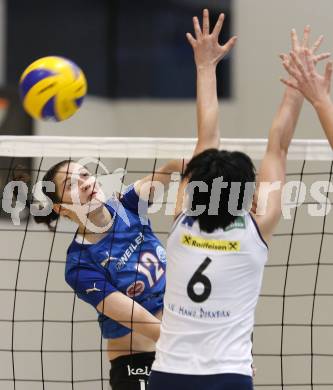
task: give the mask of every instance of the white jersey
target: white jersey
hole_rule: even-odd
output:
[[[242,217],[238,217],[235,222],[223,230],[219,229],[210,234],[200,230],[198,222],[182,214],[176,222],[167,242],[167,257],[166,288],[160,338],[157,343],[156,352],[156,359],[153,365],[153,370],[172,373],[195,375],[203,375],[229,373],[235,373],[252,376],[252,348],[251,335],[253,330],[255,309],[261,288],[264,266],[267,260],[268,250],[251,215],[247,214]]]

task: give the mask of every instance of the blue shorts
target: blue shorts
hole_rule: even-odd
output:
[[[239,374],[228,374],[206,375],[190,375],[174,374],[155,371],[152,371],[149,379],[148,390],[185,390],[183,389],[200,390],[206,389],[213,390],[253,390],[253,384],[252,377]]]

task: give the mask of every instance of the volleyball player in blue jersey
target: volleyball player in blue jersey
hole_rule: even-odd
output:
[[[159,336],[165,281],[166,258],[164,249],[149,224],[143,223],[139,210],[140,198],[148,199],[150,184],[152,180],[166,184],[170,181],[170,173],[182,170],[183,161],[171,161],[151,176],[147,176],[133,185],[118,199],[113,198],[104,202],[100,201],[102,197],[101,190],[89,171],[85,167],[70,161],[62,161],[48,171],[42,180],[55,183],[55,192],[49,192],[44,188],[44,194],[50,198],[53,204],[53,210],[49,216],[36,218],[38,222],[45,222],[49,224],[60,215],[78,223],[78,229],[73,241],[68,249],[65,276],[67,282],[75,292],[79,298],[96,308],[103,337],[107,339],[108,358],[111,362],[110,381],[113,390],[143,390],[146,385],[155,353],[155,343]],[[198,72],[198,102],[199,118],[203,118],[206,112],[212,109],[205,103],[205,88],[211,89],[209,83],[215,81],[209,79],[205,73],[204,64],[211,61],[218,62],[226,55],[236,41],[234,37],[224,47],[223,55],[212,59],[208,41],[196,53],[195,59]],[[89,213],[87,223],[78,216],[81,207],[94,203],[94,210]],[[96,228],[110,227],[106,232],[98,233],[89,228],[90,224]],[[221,16],[216,26],[216,40],[222,27]],[[73,190],[78,204],[73,205]],[[74,189],[71,185],[73,177],[77,184]]]
[[[83,166],[73,161],[62,161],[51,168],[43,178],[43,182],[51,182],[55,184],[55,192],[50,192],[43,188],[44,194],[51,199],[53,206],[52,213],[45,217],[35,217],[38,222],[52,223],[60,215],[78,224],[78,230],[67,251],[65,279],[80,299],[92,305],[97,310],[99,323],[103,337],[107,339],[108,358],[111,362],[110,379],[112,390],[144,390],[154,357],[155,343],[159,336],[160,320],[162,311],[165,282],[165,270],[166,262],[165,251],[152,229],[150,223],[142,223],[142,215],[139,215],[140,195],[144,198],[143,187],[153,179],[149,176],[131,185],[119,199],[115,198],[102,202],[103,195],[98,183],[94,179],[93,175]],[[154,173],[154,180],[167,184],[170,179],[169,173],[181,170],[183,161],[171,161]],[[94,204],[87,217],[92,227],[79,217],[80,208]],[[78,198],[79,202],[73,202],[73,195]],[[73,180],[77,184],[73,194]],[[106,226],[110,227],[105,231]]]

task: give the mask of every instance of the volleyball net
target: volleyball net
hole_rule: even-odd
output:
[[[88,169],[96,174],[104,192],[122,191],[124,187],[153,172],[168,159],[190,158],[195,145],[195,139],[141,138],[10,137],[0,137],[0,186],[1,190],[0,239],[0,389],[29,390],[108,389],[109,365],[106,355],[106,342],[102,340],[94,309],[76,298],[64,279],[66,251],[73,238],[76,228],[70,221],[60,219],[54,231],[34,222],[32,213],[34,202],[39,203],[37,191],[39,183],[48,169],[57,162],[67,159],[84,161]],[[265,390],[295,389],[310,390],[328,389],[333,387],[333,221],[331,207],[333,197],[332,168],[333,154],[327,142],[319,140],[296,140],[291,144],[288,160],[287,183],[283,201],[283,216],[270,245],[269,260],[266,266],[261,294],[256,313],[253,354],[258,371],[255,380],[256,387]],[[173,215],[166,209],[171,206],[167,191],[159,207],[155,207],[149,215],[153,228],[161,242],[165,245]],[[229,150],[239,150],[251,155],[257,166],[264,153],[267,140],[221,139],[221,148]],[[21,187],[13,182],[13,173],[19,164],[22,174],[30,177],[29,184]]]

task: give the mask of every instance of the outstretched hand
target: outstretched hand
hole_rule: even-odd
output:
[[[280,79],[283,83],[290,87],[300,91],[312,104],[327,98],[329,94],[330,90],[332,71],[332,62],[328,62],[326,65],[325,72],[323,76],[317,72],[315,66],[320,61],[329,58],[330,53],[315,54],[322,42],[324,36],[320,36],[311,48],[309,48],[309,40],[310,28],[308,25],[304,31],[303,41],[300,45],[298,39],[295,29],[292,30],[292,50],[289,55],[291,56],[281,55],[284,67],[292,78],[288,80],[284,79]]]
[[[219,15],[219,18],[210,34],[209,12],[204,8],[203,15],[202,30],[197,16],[193,18],[195,38],[193,37],[191,33],[187,33],[186,36],[194,51],[195,62],[197,67],[216,66],[228,53],[236,43],[237,37],[235,36],[231,38],[228,42],[221,46],[218,41],[219,35],[222,29],[225,16],[223,13]]]
[[[317,55],[316,54],[321,45],[323,41],[323,35],[320,35],[310,49],[309,46],[309,41],[311,29],[308,24],[304,29],[302,42],[300,44],[298,36],[295,29],[291,29],[291,44],[292,50],[295,54],[304,59],[305,54],[305,50],[308,49],[312,57],[315,64],[322,60],[329,58],[330,53],[324,53]],[[285,54],[281,54],[280,57],[283,61],[283,62],[292,67],[294,65],[289,56]]]

